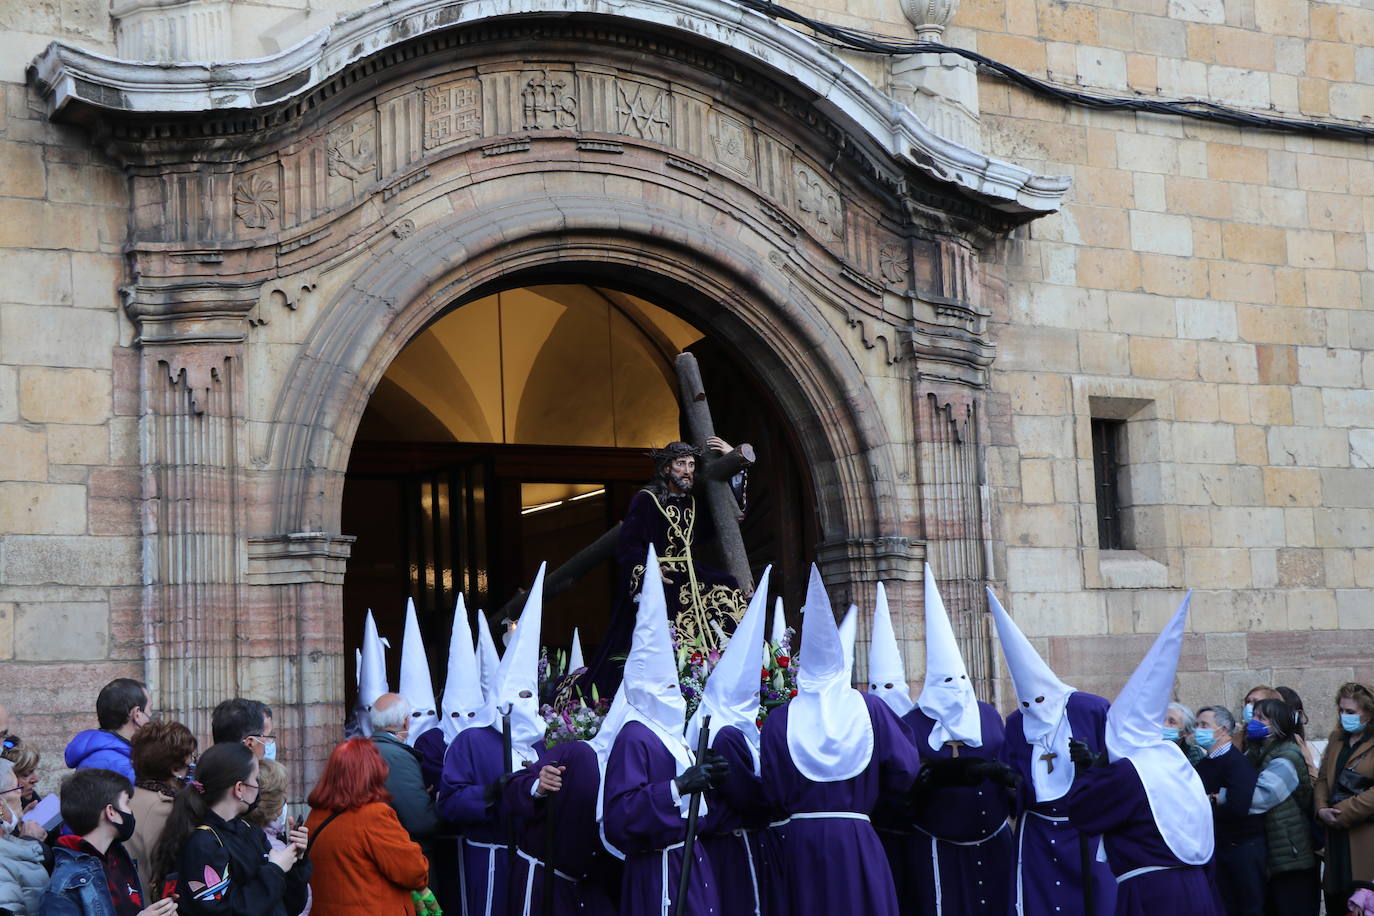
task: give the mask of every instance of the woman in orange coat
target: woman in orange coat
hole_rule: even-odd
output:
[[[314,869],[311,885],[313,896],[311,916],[414,916],[411,892],[427,887],[429,865],[418,844],[412,841],[388,803],[391,797],[384,787],[388,770],[374,744],[366,738],[353,738],[337,746],[330,756],[320,780],[308,798],[312,810],[307,820],[312,843],[309,853]]]

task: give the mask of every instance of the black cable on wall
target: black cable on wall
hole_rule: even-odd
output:
[[[1338,122],[1271,117],[1203,100],[1167,100],[1138,97],[1118,97],[1079,92],[1037,78],[973,51],[933,42],[901,40],[861,30],[828,24],[766,0],[736,0],[742,6],[776,19],[804,26],[842,47],[863,52],[887,55],[908,55],[922,53],[949,53],[971,60],[984,72],[1026,89],[1037,95],[1069,104],[1101,110],[1134,111],[1176,116],[1247,128],[1363,140],[1374,139],[1374,127]]]

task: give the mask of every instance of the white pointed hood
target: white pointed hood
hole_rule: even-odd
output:
[[[542,623],[542,604],[546,564],[541,564],[505,655],[501,659],[495,675],[493,688],[498,714],[509,705],[510,709],[513,762],[515,771],[538,758],[548,725],[540,714],[539,685],[539,666]]]
[[[755,776],[760,773],[760,732],[757,724],[760,707],[761,671],[759,661],[764,642],[764,631],[767,613],[767,594],[771,570],[770,566],[765,569],[740,623],[706,682],[702,700],[687,726],[686,740],[689,747],[697,748],[703,717],[710,714],[712,734],[725,726],[734,726],[744,735],[752,753]]]
[[[1071,731],[1066,712],[1067,702],[1074,689],[1060,680],[1042,659],[988,587],[989,605],[1017,697],[1025,737],[1031,748],[1032,779],[1038,802],[1055,801],[1069,792],[1075,769],[1069,760],[1069,742]],[[1049,762],[1041,758],[1045,754],[1056,755]]]
[[[788,704],[787,725],[787,743],[793,763],[806,778],[818,782],[838,782],[856,776],[869,765],[874,744],[873,725],[862,694],[851,686],[846,671],[843,645],[820,573],[812,564],[802,621],[802,662],[798,668],[798,695]]]
[[[578,628],[574,627],[567,669],[567,673],[571,674],[579,669],[586,667]]]
[[[898,717],[905,716],[914,706],[905,674],[904,666],[892,623],[884,586],[880,580],[876,588],[877,593],[868,661],[869,693],[881,698]]]
[[[477,614],[477,654],[481,688],[488,701],[495,704],[494,692],[496,675],[501,657],[498,652],[485,612],[480,609]]]
[[[1212,858],[1214,847],[1213,823],[1203,784],[1193,767],[1175,743],[1162,738],[1161,728],[1172,694],[1191,597],[1190,591],[1109,709],[1106,727],[1106,743],[1109,760],[1130,759],[1143,784],[1155,822],[1172,853],[1188,865],[1203,865]]]
[[[449,649],[447,672],[441,705],[443,729],[449,742],[460,732],[469,728],[491,726],[496,720],[494,704],[487,699],[481,687],[478,661],[468,614],[463,596],[459,594],[456,603]]]
[[[677,762],[677,774],[693,764],[693,757],[683,737],[686,717],[686,704],[679,685],[679,673],[671,638],[661,576],[646,575],[638,602],[631,646],[625,665],[622,685],[628,706],[625,722],[638,721],[655,733]],[[646,570],[658,569],[657,554],[651,542],[647,551]],[[681,815],[686,816],[690,796],[684,795],[680,803]]]
[[[781,645],[785,637],[787,626],[784,610],[783,600],[780,596],[776,598],[770,640],[772,646],[775,650]]]
[[[358,672],[359,676],[357,718],[359,730],[365,736],[372,736],[371,709],[378,698],[390,691],[386,678],[385,642],[379,636],[373,614],[370,608],[365,619],[363,641]]]
[[[924,568],[924,589],[926,664],[924,686],[916,704],[936,722],[929,735],[931,749],[938,751],[949,741],[959,741],[974,748],[982,746],[981,712],[931,567],[927,562]]]
[[[430,670],[413,600],[408,598],[400,673],[400,692],[412,709],[407,744],[413,747],[418,737],[439,724]]]
[[[853,684],[853,675],[855,664],[858,618],[858,610],[856,605],[850,605],[845,616],[839,626],[838,631],[842,642],[844,654],[845,672],[848,684]]]

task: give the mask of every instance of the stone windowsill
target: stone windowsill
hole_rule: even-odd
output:
[[[1086,570],[1089,587],[1131,589],[1168,587],[1168,567],[1136,550],[1101,550],[1096,552],[1096,576],[1091,576],[1092,570]]]

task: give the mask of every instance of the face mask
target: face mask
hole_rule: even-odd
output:
[[[277,756],[277,745],[275,741],[265,744],[264,749],[263,758],[269,760],[276,760]]]
[[[1248,724],[1253,718],[1254,704],[1252,703],[1245,703],[1243,710],[1243,721]]]
[[[129,841],[134,834],[136,821],[134,814],[132,812],[115,809],[121,816],[123,820],[119,823],[114,825],[117,831],[116,838],[118,842],[125,843]]]
[[[1167,727],[1162,728],[1162,736],[1167,741],[1178,741],[1180,733],[1177,728]]]
[[[1213,729],[1207,728],[1197,728],[1194,734],[1196,744],[1204,749],[1210,749],[1215,743],[1215,737]]]
[[[1340,723],[1343,730],[1348,733],[1352,734],[1360,731],[1364,726],[1358,714],[1340,713]]]
[[[1270,727],[1265,723],[1252,719],[1247,723],[1246,730],[1246,734],[1248,738],[1256,740],[1261,740],[1269,737],[1271,733]]]

